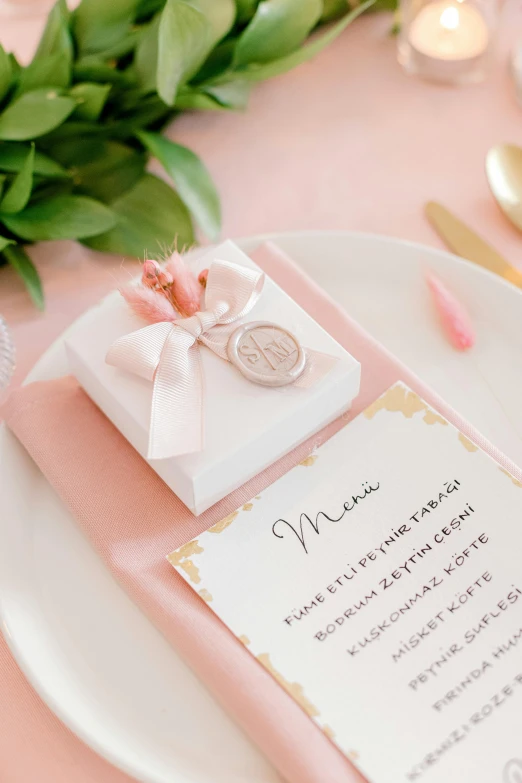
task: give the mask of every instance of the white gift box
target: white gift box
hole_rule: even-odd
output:
[[[310,388],[295,388],[291,385],[275,388],[257,385],[246,379],[233,365],[217,356],[204,346],[200,346],[205,388],[204,407],[205,443],[203,451],[160,460],[148,460],[149,464],[194,514],[198,515],[291,450],[349,408],[359,390],[360,365],[284,291],[267,276],[261,296],[244,321],[271,321],[294,333],[304,347],[335,356],[338,360],[331,370]],[[116,293],[107,298],[95,309],[83,328],[75,330],[66,342],[71,371],[89,396],[142,456],[146,459],[153,383],[110,365],[104,362],[108,349],[116,339],[147,325],[133,313],[120,295]],[[229,240],[193,261],[190,266],[196,275],[217,259],[256,269],[257,265]]]

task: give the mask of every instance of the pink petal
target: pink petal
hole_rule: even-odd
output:
[[[135,314],[146,321],[151,324],[165,321],[170,322],[175,321],[178,315],[171,303],[163,294],[142,286],[130,286],[120,289],[120,292]]]
[[[475,344],[475,335],[471,320],[464,306],[433,272],[426,271],[426,280],[444,330],[450,342],[459,350],[467,350]]]
[[[156,285],[160,268],[159,264],[153,260],[146,260],[143,265],[142,270],[142,276],[141,280],[143,285],[153,288]]]
[[[173,282],[171,292],[172,300],[176,308],[185,316],[191,316],[200,309],[200,305],[202,290],[201,286],[190,271],[186,266],[182,258],[178,253],[174,253],[168,261],[165,268],[167,272],[171,274],[173,278]]]

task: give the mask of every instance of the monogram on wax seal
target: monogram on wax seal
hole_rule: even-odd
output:
[[[281,386],[293,383],[303,372],[306,362],[306,356],[304,350],[295,336],[287,330],[271,322],[255,321],[243,325],[237,328],[230,337],[227,346],[227,353],[230,361],[249,381],[268,386]]]

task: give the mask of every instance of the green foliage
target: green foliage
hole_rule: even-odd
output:
[[[0,115],[0,140],[25,140],[34,139],[46,134],[63,123],[76,107],[75,99],[60,94],[54,90],[42,89],[29,92],[14,100]]]
[[[0,43],[0,100],[2,100],[10,88],[13,71],[12,61]]]
[[[58,0],[52,9],[32,62],[23,67],[0,46],[0,263],[9,263],[20,275],[37,307],[43,307],[43,292],[36,268],[22,245],[43,240],[75,238],[98,250],[136,257],[159,257],[175,244],[179,249],[194,243],[193,219],[210,240],[219,236],[221,221],[219,198],[206,167],[192,151],[160,135],[164,125],[183,110],[220,111],[245,108],[254,83],[289,70],[319,53],[360,13],[372,4],[384,7],[396,0],[371,0],[351,11],[347,0],[84,0],[70,13],[65,0]],[[148,157],[156,158],[172,182],[145,173]],[[323,21],[339,20],[307,43],[306,39]]]
[[[43,199],[21,211],[15,214],[0,213],[0,217],[5,226],[24,240],[35,241],[39,240],[82,239],[110,229],[116,224],[116,218],[113,212],[108,207],[93,199],[81,196],[69,195],[59,195],[52,198]]]
[[[189,149],[172,141],[161,135],[148,132],[141,132],[137,136],[150,153],[159,160],[165,170],[173,180],[179,194],[199,225],[209,238],[216,239],[220,232],[221,216],[219,198],[215,187],[207,170],[199,158]]]
[[[35,306],[40,310],[44,310],[44,295],[40,279],[37,271],[32,261],[22,246],[1,238],[4,243],[3,254],[7,262],[12,266],[22,279],[31,298]]]
[[[234,65],[241,66],[251,63],[266,63],[295,51],[302,43],[319,20],[322,10],[322,0],[262,0],[258,7],[254,16],[237,41],[234,53]]]
[[[34,166],[35,148],[33,143],[25,160],[18,173],[14,178],[9,188],[0,202],[0,214],[5,213],[17,213],[24,209],[28,202],[30,197],[33,184],[33,176]]]
[[[180,250],[193,244],[194,238],[192,223],[186,207],[177,193],[162,180],[150,174],[145,174],[132,189],[112,203],[111,208],[118,218],[115,227],[106,233],[98,235],[87,241],[88,245],[95,249],[107,252],[136,257],[145,254],[149,258],[159,259],[176,245]]]
[[[167,105],[173,106],[179,85],[187,81],[197,70],[211,50],[211,26],[206,16],[190,3],[183,0],[168,0],[161,15],[158,36],[158,58],[156,79],[158,94]]]

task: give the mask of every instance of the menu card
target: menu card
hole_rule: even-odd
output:
[[[169,561],[257,659],[371,782],[427,781],[431,783],[522,783],[522,485],[406,386],[397,384],[317,451],[244,506],[168,556]]]

